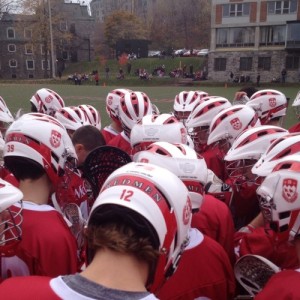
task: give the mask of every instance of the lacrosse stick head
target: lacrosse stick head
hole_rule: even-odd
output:
[[[238,259],[234,267],[234,273],[237,280],[246,291],[252,296],[256,295],[257,293],[261,291],[271,277],[272,276],[280,271],[280,268],[267,259],[261,256],[257,255],[253,255],[249,254],[250,255],[245,255]]]
[[[87,157],[82,167],[83,177],[90,183],[94,197],[95,198],[97,197],[102,186],[105,181],[111,173],[120,167],[123,166],[132,161],[131,157],[127,153],[117,147],[107,146],[101,146],[93,150]]]

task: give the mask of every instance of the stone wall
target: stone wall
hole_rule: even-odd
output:
[[[281,71],[284,67],[287,54],[286,50],[261,50],[257,51],[249,50],[245,50],[241,51],[217,51],[209,53],[208,62],[208,79],[213,81],[220,82],[226,82],[230,80],[230,72],[233,72],[234,76],[249,75],[252,82],[256,82],[256,78],[258,73],[260,74],[260,82],[271,82],[275,78],[280,78],[281,74]],[[258,57],[271,57],[271,69],[267,71],[265,70],[258,69]],[[252,57],[252,69],[248,71],[240,71],[240,57]],[[286,82],[299,82],[299,70],[287,70]],[[215,71],[214,66],[215,58],[226,58],[226,71]]]

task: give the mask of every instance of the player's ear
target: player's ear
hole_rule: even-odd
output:
[[[80,143],[76,144],[75,143],[74,147],[77,154],[83,152],[81,151],[85,151],[85,148],[83,144],[78,144]]]

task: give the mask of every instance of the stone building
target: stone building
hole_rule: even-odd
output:
[[[19,79],[51,77],[53,73],[57,75],[63,71],[67,63],[71,62],[92,60],[94,57],[93,34],[94,36],[94,19],[89,15],[87,6],[76,3],[66,3],[62,0],[57,0],[51,9],[52,15],[53,41],[53,55],[51,55],[51,42],[49,30],[42,30],[43,22],[39,21],[43,16],[49,25],[49,17],[47,13],[47,6],[43,7],[44,14],[26,15],[4,13],[0,21],[0,78],[9,79],[15,78]],[[53,56],[54,64],[50,61]],[[52,72],[52,64],[54,67],[54,72]]]
[[[208,59],[208,67],[209,79],[222,82],[230,80],[230,72],[234,73],[234,78],[248,78],[255,82],[257,76],[259,73],[261,82],[270,82],[274,80],[280,80],[282,70],[285,69],[287,74],[286,79],[287,82],[299,82],[299,71],[300,66],[299,62],[300,52],[300,0],[278,1],[260,0],[256,1],[248,0],[237,1],[233,0],[212,0],[211,25],[211,47]]]

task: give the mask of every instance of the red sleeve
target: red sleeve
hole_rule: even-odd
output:
[[[234,225],[231,213],[227,205],[222,202],[214,197],[210,195],[205,195],[203,203],[199,212],[194,214],[192,218],[192,227],[199,229],[199,231],[217,241],[224,249],[228,255],[232,264],[235,262],[234,247]]]
[[[212,170],[216,175],[218,177],[224,182],[227,177],[227,175],[225,171],[225,166],[223,160],[220,159],[221,154],[220,154],[218,149],[209,147],[205,152],[201,153],[201,154],[205,160],[208,168]]]
[[[241,239],[239,244],[240,246],[240,256],[248,254],[253,254],[262,256],[268,259],[278,266],[282,269],[290,268],[289,269],[298,267],[298,263],[297,254],[294,246],[287,242],[280,242],[276,243],[273,236],[271,232],[266,235],[264,227],[260,227],[255,229],[252,233],[244,235]]]
[[[5,280],[0,284],[0,291],[1,299],[10,300],[31,300],[35,299],[52,300],[59,300],[60,298],[55,294],[51,288],[49,283],[51,278],[47,277],[33,276],[26,277],[16,277]]]

